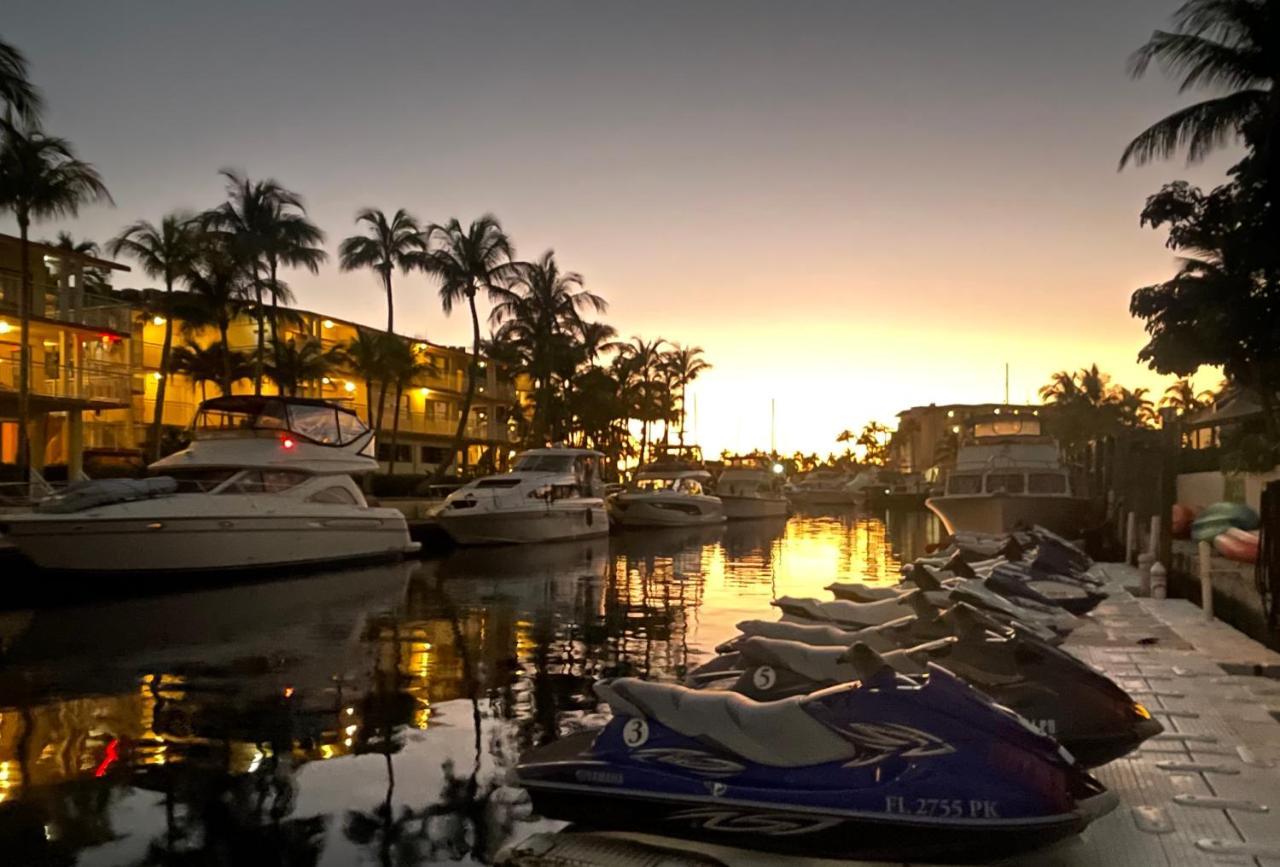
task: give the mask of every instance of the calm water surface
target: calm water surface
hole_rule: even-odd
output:
[[[767,603],[777,595],[823,596],[823,586],[837,579],[894,582],[899,565],[939,538],[932,518],[914,512],[885,518],[816,515],[695,530],[636,532],[589,542],[534,547],[466,550],[438,559],[231,588],[55,610],[0,612],[0,865],[410,864],[488,861],[507,842],[557,825],[529,815],[527,802],[501,783],[523,749],[600,720],[589,687],[596,677],[629,674],[671,680],[707,658],[743,617],[774,617]]]

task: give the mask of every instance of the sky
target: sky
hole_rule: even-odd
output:
[[[36,238],[59,231],[103,241],[133,220],[220,202],[223,166],[274,178],[302,194],[333,255],[360,207],[405,208],[427,222],[494,213],[529,260],[550,248],[611,304],[606,318],[620,333],[701,346],[714,368],[690,389],[690,434],[708,453],[764,447],[827,453],[839,432],[920,404],[1002,400],[1007,362],[1011,401],[1030,401],[1052,371],[1097,363],[1120,383],[1160,390],[1167,384],[1135,360],[1145,334],[1126,309],[1133,289],[1168,278],[1175,263],[1161,236],[1137,223],[1144,198],[1172,179],[1216,184],[1232,153],[1189,168],[1180,160],[1117,172],[1118,155],[1133,135],[1190,99],[1157,72],[1138,82],[1126,76],[1125,60],[1176,7],[1166,0],[822,2],[333,2],[104,3],[6,0],[0,36],[25,52],[48,104],[45,125],[101,170],[116,205],[87,207],[78,219],[35,227]],[[371,273],[341,273],[332,262],[317,275],[286,274],[301,306],[372,325],[386,321],[384,301]],[[398,278],[396,321],[400,330],[452,345],[469,339],[462,309],[446,318],[427,277]],[[150,285],[139,275],[120,275],[117,286]]]

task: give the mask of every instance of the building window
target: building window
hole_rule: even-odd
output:
[[[445,461],[448,453],[448,449],[439,447],[425,446],[421,446],[421,461],[425,464],[439,464]]]
[[[408,463],[412,460],[411,446],[407,444],[396,444],[394,448],[395,461],[399,463]],[[377,459],[381,461],[390,462],[392,459],[392,445],[389,443],[379,443],[377,447]]]

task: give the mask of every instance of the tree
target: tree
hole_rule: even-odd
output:
[[[1257,187],[1238,178],[1207,193],[1182,181],[1168,185],[1148,200],[1141,217],[1143,224],[1157,228],[1168,227],[1167,246],[1183,254],[1176,274],[1166,281],[1137,289],[1130,300],[1130,313],[1144,320],[1149,340],[1137,356],[1157,372],[1189,377],[1203,366],[1221,366],[1230,381],[1257,394],[1267,435],[1274,443],[1280,440],[1280,287],[1267,274],[1276,243],[1259,229]]]
[[[704,351],[701,347],[691,346],[682,347],[674,343],[672,348],[665,356],[665,364],[671,376],[672,385],[679,391],[679,444],[683,448],[685,439],[687,408],[687,386],[699,376],[713,367],[703,356]]]
[[[385,335],[383,363],[386,367],[387,380],[394,389],[392,432],[388,474],[393,475],[395,470],[402,400],[405,392],[417,378],[426,374],[432,369],[430,364],[422,359],[414,350],[407,341],[393,335]]]
[[[220,173],[226,178],[228,200],[204,216],[203,220],[210,228],[223,232],[232,240],[248,274],[254,297],[254,314],[257,324],[257,344],[254,357],[255,373],[255,394],[261,394],[266,361],[265,342],[266,309],[263,292],[271,295],[271,317],[273,341],[277,340],[277,310],[279,302],[288,300],[287,291],[278,279],[277,271],[280,266],[301,266],[315,273],[326,257],[324,251],[315,246],[323,240],[323,233],[307,219],[302,198],[273,179],[254,181],[234,170],[225,169]]]
[[[358,327],[356,336],[341,347],[341,362],[363,379],[366,387],[366,410],[367,422],[376,433],[380,431],[382,426],[384,403],[381,394],[377,403],[378,408],[375,416],[373,394],[374,384],[378,382],[380,391],[385,392],[390,371],[387,361],[386,345],[395,336]]]
[[[11,113],[29,125],[38,123],[42,107],[42,100],[39,92],[30,81],[25,56],[16,48],[0,39],[0,102],[6,107],[6,114]]]
[[[394,307],[392,275],[397,268],[403,273],[422,266],[425,241],[418,220],[403,209],[398,209],[389,222],[383,211],[366,207],[357,213],[356,224],[366,223],[368,234],[349,236],[342,241],[339,250],[339,264],[342,271],[350,271],[365,267],[373,270],[381,279],[387,302],[387,334],[394,333]]]
[[[561,434],[563,395],[556,396],[555,381],[557,375],[567,383],[577,365],[574,342],[583,324],[581,313],[588,309],[603,313],[608,308],[604,299],[584,289],[582,276],[578,273],[561,271],[552,251],[548,250],[536,262],[519,264],[515,270],[516,275],[509,286],[500,286],[493,292],[494,304],[490,316],[491,324],[498,326],[494,341],[510,349],[533,380],[536,394],[534,418],[531,427],[531,436],[537,442],[542,443]]]
[[[70,141],[19,125],[7,117],[0,120],[0,211],[12,212],[19,229],[20,282],[19,299],[20,337],[18,464],[25,476],[30,467],[30,452],[27,427],[30,419],[30,324],[33,300],[29,232],[33,221],[77,215],[82,205],[101,200],[110,201],[110,196],[97,170],[90,164],[76,158]]]
[[[1275,143],[1280,126],[1280,91],[1277,87],[1280,50],[1280,10],[1275,0],[1188,0],[1173,15],[1174,31],[1158,31],[1130,57],[1130,73],[1136,78],[1145,74],[1153,60],[1181,79],[1180,92],[1205,87],[1223,93],[1177,111],[1144,130],[1126,147],[1120,162],[1122,169],[1129,161],[1141,165],[1155,158],[1167,159],[1185,147],[1190,161],[1199,161],[1233,136],[1244,136],[1264,152]],[[1268,157],[1273,167],[1280,165],[1274,148]]]
[[[887,455],[887,449],[888,437],[891,432],[887,425],[874,421],[870,421],[865,425],[855,441],[855,445],[863,449],[863,462],[872,465],[884,465]]]
[[[641,443],[639,459],[642,465],[648,460],[649,424],[659,419],[661,408],[657,399],[657,388],[662,362],[662,354],[666,341],[660,338],[649,341],[634,335],[629,342],[620,345],[614,360],[614,373],[622,387],[624,398],[627,402],[629,417],[641,421]]]
[[[1215,395],[1211,390],[1205,390],[1197,393],[1190,379],[1182,377],[1166,388],[1160,401],[1160,406],[1174,409],[1178,415],[1183,415],[1196,412],[1213,402]]]
[[[1154,426],[1157,418],[1154,402],[1147,396],[1149,390],[1141,387],[1131,390],[1119,385],[1107,395],[1107,404],[1114,408],[1117,419],[1122,426],[1132,428],[1145,428]]]
[[[179,211],[163,216],[159,226],[140,220],[124,228],[119,235],[108,242],[107,248],[112,256],[126,255],[136,260],[146,276],[163,281],[167,300],[171,300],[175,283],[190,270],[197,250],[196,234],[191,215]],[[160,456],[164,405],[170,369],[174,324],[171,310],[164,318],[164,331],[151,435],[152,454],[157,461]]]
[[[427,232],[428,249],[422,259],[421,268],[440,282],[439,295],[444,313],[449,316],[455,304],[465,300],[470,312],[473,334],[472,353],[468,366],[467,387],[450,454],[437,468],[435,478],[442,478],[463,447],[464,437],[475,392],[480,364],[481,338],[476,294],[483,291],[493,300],[519,273],[513,259],[513,245],[494,216],[485,215],[472,222],[465,231],[456,218],[445,224],[432,224]]]
[[[190,294],[190,301],[183,313],[183,327],[189,334],[207,326],[217,328],[223,369],[219,384],[223,394],[230,394],[233,382],[238,378],[233,376],[235,354],[231,350],[228,337],[230,323],[251,305],[245,298],[246,290],[244,283],[245,268],[237,254],[238,249],[231,239],[217,233],[200,233],[195,241],[195,250],[189,267],[183,277]]]
[[[329,374],[338,362],[341,350],[324,348],[320,340],[307,335],[300,340],[292,338],[273,344],[271,362],[268,367],[268,371],[281,393],[296,397],[303,383],[319,381]]]
[[[196,343],[187,343],[172,350],[169,367],[172,373],[185,376],[201,389],[201,401],[207,400],[207,383],[217,384],[222,395],[230,394],[230,384],[252,377],[252,364],[243,353],[226,350],[223,344],[215,342],[203,347]]]

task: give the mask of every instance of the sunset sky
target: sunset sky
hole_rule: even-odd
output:
[[[1012,401],[1030,400],[1052,370],[1096,362],[1126,385],[1161,389],[1167,383],[1136,364],[1143,329],[1126,311],[1131,290],[1170,275],[1174,256],[1137,219],[1145,196],[1176,177],[1215,184],[1232,153],[1188,170],[1180,161],[1116,173],[1121,148],[1143,127],[1190,100],[1157,72],[1136,83],[1125,75],[1125,59],[1172,12],[1175,2],[936,2],[356,3],[346,2],[88,3],[7,0],[1,35],[26,53],[48,104],[46,126],[100,168],[117,204],[87,209],[77,221],[35,227],[37,239],[65,229],[101,241],[132,220],[219,202],[224,165],[275,178],[303,194],[333,253],[359,207],[406,208],[427,221],[495,212],[527,259],[550,247],[612,304],[607,318],[620,332],[701,345],[716,368],[696,384],[697,437],[709,452],[769,445],[770,399],[776,399],[778,447],[826,453],[838,432],[917,404],[1000,400],[1008,361]],[[370,273],[341,274],[332,263],[317,275],[287,275],[301,306],[372,324],[385,320],[383,301]],[[425,277],[399,279],[396,324],[439,342],[461,343],[469,331],[460,310],[446,320]],[[125,274],[116,285],[147,285]]]

